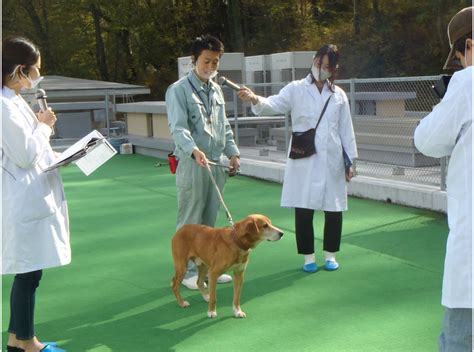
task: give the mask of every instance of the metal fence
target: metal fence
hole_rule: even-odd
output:
[[[447,161],[445,157],[441,159],[426,157],[415,148],[413,137],[415,128],[421,119],[429,113],[440,100],[431,88],[442,76],[340,80],[335,83],[345,91],[349,100],[358,149],[359,157],[355,162],[356,174],[386,179],[404,181],[438,186],[444,191]],[[234,114],[230,118],[239,145],[252,144],[247,142],[255,137],[255,148],[279,150],[285,158],[291,134],[291,119],[287,116],[258,118],[253,116],[249,104],[235,108],[241,103],[234,93],[233,101],[227,103],[234,104]],[[274,84],[249,84],[248,86],[263,95],[276,89],[263,89],[271,86],[283,87],[282,83]]]

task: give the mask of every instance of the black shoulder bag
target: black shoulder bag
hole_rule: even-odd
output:
[[[302,132],[292,132],[292,140],[290,149],[289,158],[294,159],[299,159],[308,157],[316,153],[315,142],[315,136],[316,130],[325,112],[329,102],[331,95],[327,100],[324,106],[318,121],[315,127],[306,131]]]

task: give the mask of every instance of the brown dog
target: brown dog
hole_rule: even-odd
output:
[[[244,273],[248,262],[250,250],[258,245],[262,240],[276,241],[282,238],[283,231],[273,226],[268,218],[262,215],[256,214],[247,216],[244,220],[236,223],[234,227],[214,228],[203,225],[191,224],[182,226],[175,235],[172,241],[172,250],[175,267],[175,275],[171,284],[178,303],[182,307],[188,307],[190,302],[184,301],[180,293],[180,285],[186,272],[188,260],[192,258],[198,267],[198,279],[197,284],[205,301],[209,302],[208,307],[208,317],[213,318],[217,316],[216,309],[216,288],[217,278],[227,270],[234,270],[234,288],[233,311],[235,317],[242,318],[246,317],[240,306],[240,297],[243,284]],[[204,281],[208,273],[209,291],[207,290]]]

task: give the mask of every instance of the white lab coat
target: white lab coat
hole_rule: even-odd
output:
[[[316,132],[315,142],[317,154],[307,158],[297,159],[287,159],[285,170],[281,202],[282,207],[303,208],[330,211],[347,211],[347,194],[342,146],[352,161],[357,157],[357,150],[353,128],[347,96],[342,89],[336,86],[334,94],[325,83],[321,93],[311,81],[311,75],[308,75],[305,79],[294,81],[285,86],[278,94],[267,98],[260,98],[258,104],[251,106],[254,114],[270,114],[291,113],[292,128],[293,132],[302,132],[315,127],[328,96],[332,96]]]
[[[17,96],[13,90],[3,86],[2,93],[2,150],[2,274],[23,273],[68,264],[71,260],[67,204],[60,175],[57,169],[46,173],[42,171],[54,159],[54,153],[49,143],[51,128],[45,124],[39,122],[31,109],[21,96]]]
[[[442,293],[442,304],[449,308],[472,308],[472,174],[472,77],[473,71],[471,66],[454,74],[450,82],[445,96],[432,112],[421,121],[415,132],[415,145],[419,151],[428,156],[439,158],[439,157],[450,156],[447,179],[448,215],[449,234],[447,242]]]

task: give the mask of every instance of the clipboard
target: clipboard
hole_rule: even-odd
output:
[[[95,130],[90,133],[64,151],[59,158],[55,160],[53,164],[52,164],[43,171],[47,172],[63,166],[73,163],[77,165],[86,176],[89,175],[115,155],[117,152],[113,146],[106,140],[104,136]]]

